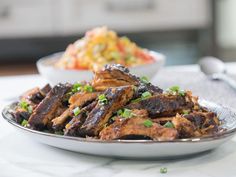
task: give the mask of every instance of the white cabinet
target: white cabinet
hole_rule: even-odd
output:
[[[24,37],[31,36],[74,35],[85,31],[93,27],[105,25],[120,32],[139,31],[148,31],[184,29],[197,29],[207,27],[211,22],[211,15],[210,0],[37,0],[5,0],[5,3],[0,2],[0,38],[5,37]]]
[[[71,0],[69,4],[66,0],[60,0],[60,5],[63,13],[61,13],[61,33],[66,34],[82,32],[92,27],[97,26],[106,25],[119,31],[127,32],[127,31],[160,30],[165,30],[199,28],[207,27],[211,22],[211,15],[210,0],[93,0]]]
[[[49,35],[53,34],[52,22],[51,1],[47,0],[39,0],[41,1],[33,0],[9,0],[3,1],[1,0],[0,7],[0,38],[17,37],[38,36],[42,36]]]

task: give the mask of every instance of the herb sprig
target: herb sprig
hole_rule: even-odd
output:
[[[148,128],[153,126],[153,122],[150,120],[145,120],[143,123],[145,127],[149,127]]]
[[[131,101],[131,102],[136,103],[134,102],[139,102],[139,101],[147,99],[151,97],[153,95],[149,92],[147,91],[143,93],[142,93],[141,97]]]
[[[79,107],[75,107],[77,108],[73,109],[73,112],[75,116],[78,116],[79,115],[81,111]]]
[[[126,109],[121,109],[117,111],[117,115],[121,116],[123,118],[128,119],[126,118],[131,118],[136,115],[132,112],[132,110],[125,108]]]
[[[164,174],[167,173],[167,168],[166,167],[162,167],[161,169],[160,167],[160,173]]]
[[[72,88],[71,90],[72,94],[77,92],[81,92],[82,91],[90,93],[94,91],[93,87],[90,85],[89,84],[75,83],[72,87]]]
[[[178,86],[173,86],[169,88],[165,91],[168,93],[174,95],[185,96],[185,91],[180,89],[180,87]]]
[[[20,107],[26,111],[31,114],[33,110],[32,106],[28,103],[25,101],[21,101],[19,104]]]
[[[187,115],[191,112],[189,110],[183,110],[183,115]]]
[[[28,123],[28,121],[24,119],[21,123],[22,126],[26,127]]]
[[[106,105],[108,103],[108,99],[106,98],[105,94],[102,94],[98,96],[98,104],[101,105]]]
[[[174,124],[172,122],[168,121],[169,122],[166,122],[163,126],[167,128],[174,128]]]
[[[146,84],[150,83],[149,79],[145,76],[143,76],[140,78],[141,82]]]

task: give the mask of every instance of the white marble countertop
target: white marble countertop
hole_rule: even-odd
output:
[[[211,152],[189,158],[173,160],[156,160],[149,161],[125,160],[97,157],[75,153],[54,148],[38,143],[19,133],[1,118],[0,119],[0,177],[80,177],[104,177],[109,176],[120,177],[143,176],[147,177],[168,176],[172,177],[176,176],[187,177],[220,177],[224,176],[231,177],[236,177],[236,171],[235,167],[236,161],[236,138],[233,139],[217,149]],[[7,104],[18,95],[24,91],[36,85],[43,86],[46,81],[37,75],[30,75],[26,76],[0,77],[0,109]],[[180,67],[173,67],[165,68],[162,72],[172,72],[185,71],[196,75],[200,74],[196,66],[182,66]],[[236,74],[236,64],[228,64],[229,73]],[[236,108],[234,102],[229,100],[231,98],[224,98],[225,102],[224,103]],[[162,80],[161,76],[162,70],[153,81],[157,84]],[[160,167],[167,167],[169,173],[165,174],[160,174]],[[161,82],[162,86],[170,85],[175,81],[170,80]],[[202,93],[196,89],[197,95]],[[213,82],[212,87],[218,87]],[[228,94],[234,94],[233,92],[229,91]]]

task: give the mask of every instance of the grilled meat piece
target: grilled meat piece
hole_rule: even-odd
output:
[[[160,124],[160,125],[164,125],[165,123],[170,122],[172,121],[174,117],[158,117],[160,118],[156,118],[152,119],[152,121]]]
[[[129,83],[129,82],[121,80],[113,79],[97,79],[93,81],[93,86],[96,90],[103,91],[107,89],[108,88],[113,87],[117,87],[129,85],[133,85]]]
[[[15,109],[16,110],[12,110],[9,112],[13,117],[17,123],[21,124],[23,120],[28,120],[30,116],[30,113],[24,109],[21,108],[17,105]]]
[[[147,127],[143,124],[148,120],[148,118],[140,117],[131,117],[133,118],[126,119],[122,118],[118,119],[115,119],[115,122],[102,130],[99,135],[100,139],[105,140],[110,140],[121,139],[124,137],[137,136],[148,137],[154,140],[162,141],[169,140],[173,140],[177,138],[178,136],[178,132],[173,128],[166,128],[160,125],[161,124],[153,123],[151,127]]]
[[[177,130],[179,134],[179,138],[185,138],[194,137],[196,133],[197,136],[199,134],[196,131],[197,129],[195,125],[190,121],[182,116],[177,114],[172,120],[172,122],[174,126]]]
[[[80,128],[85,120],[87,116],[87,112],[85,111],[81,111],[81,113],[77,116],[72,119],[66,126],[66,128],[64,132],[64,135],[71,136],[80,136]]]
[[[66,124],[72,119],[72,114],[73,116],[72,110],[69,108],[65,110],[62,114],[57,117],[53,119],[52,119],[51,123],[52,121],[52,127],[55,131],[59,131],[63,130]]]
[[[95,74],[94,78],[92,82],[92,86],[96,89],[95,90],[103,91],[111,87],[116,87],[130,85],[139,85],[139,81],[137,77],[131,74],[130,74],[128,69],[121,65],[106,65],[102,70],[95,72]]]
[[[58,131],[63,129],[68,122],[70,121],[73,116],[73,109],[77,107],[81,108],[89,104],[94,101],[99,93],[97,92],[90,93],[84,92],[78,92],[76,93],[70,97],[69,101],[70,105],[70,107],[66,110],[59,116],[53,119],[52,121],[53,125],[52,124],[53,129]]]
[[[188,120],[192,122],[202,135],[206,134],[210,134],[214,133],[218,131],[218,128],[220,124],[219,120],[216,114],[212,112],[195,112],[194,110],[194,112],[187,115],[184,115],[184,117]]]
[[[139,101],[139,102],[130,103],[130,104],[126,106],[126,108],[131,109],[145,109],[148,111],[149,115],[149,117],[153,118],[160,117],[166,117],[175,116],[177,112],[178,113],[179,113],[186,109],[192,109],[194,105],[191,101],[186,99],[186,97],[177,95],[159,94],[160,95],[155,95],[151,97],[144,100]]]
[[[132,117],[137,117],[141,118],[148,117],[148,113],[147,110],[143,109],[133,109],[132,112]]]
[[[41,87],[40,94],[45,97],[51,90],[52,89],[50,85],[48,84],[46,84],[42,89]]]
[[[133,85],[137,87],[134,97],[135,98],[140,97],[143,92],[148,91],[153,94],[162,93],[162,89],[149,83],[144,83],[140,78],[133,75],[129,72],[129,69],[121,65],[117,65],[113,64],[115,65],[107,65],[100,71],[95,72],[95,76],[92,82],[93,87],[97,90],[103,91],[111,87],[116,87],[129,85]]]
[[[153,85],[150,83],[142,83],[141,81],[139,85],[138,85],[134,95],[133,99],[136,99],[141,97],[142,93],[146,92],[150,92],[153,95],[157,95],[163,93],[163,90],[158,87]]]
[[[30,109],[34,110],[36,107],[43,99],[47,93],[50,87],[48,84],[41,89],[38,87],[32,88],[34,89],[29,90],[20,96],[20,102],[26,102],[30,108]],[[11,112],[11,113],[15,119],[17,123],[21,123],[24,120],[28,120],[31,114],[31,110],[30,113],[28,110],[21,108],[20,104],[17,104],[14,111]]]
[[[51,124],[51,120],[55,117],[60,115],[61,114],[65,111],[65,109],[62,104],[63,98],[66,93],[71,89],[71,85],[69,84],[59,84],[55,86],[51,89],[51,90],[43,100],[35,109],[29,119],[29,123],[32,128],[35,129],[41,129],[50,124]]]
[[[74,105],[74,107],[79,107],[83,106],[86,102],[90,102],[91,100],[95,100],[100,93],[98,92],[93,92],[89,93],[85,92],[78,92],[76,93],[70,97],[69,101],[70,105]]]
[[[36,87],[26,92],[21,96],[20,95],[20,100],[23,100],[27,102],[32,106],[34,107],[35,106],[41,102],[49,91],[51,90],[51,88],[49,84],[45,85],[41,90],[39,87]]]
[[[188,119],[188,120],[192,122],[199,128],[203,128],[207,127],[211,125],[217,126],[221,123],[219,123],[219,119],[217,117],[215,113],[211,112],[197,112],[195,111],[189,114],[183,116]]]
[[[25,101],[33,106],[38,104],[43,98],[40,94],[40,89],[39,87],[35,87],[35,88],[29,90],[20,96],[20,100],[23,101]]]
[[[84,132],[84,135],[93,136],[97,136],[100,131],[104,126],[107,122],[110,117],[112,116],[113,112],[115,112],[126,104],[133,96],[134,91],[133,90],[132,86],[122,86],[124,87],[111,88],[107,89],[104,93],[105,96],[107,100],[107,104],[102,105],[98,102],[94,109],[89,113],[87,118],[82,127],[81,128],[82,132]]]
[[[73,117],[73,119],[67,124],[66,124],[64,132],[65,135],[72,136],[80,136],[81,134],[80,129],[82,125],[87,117],[88,113],[96,106],[97,102],[98,101],[95,101],[90,104],[86,106],[82,109],[81,110],[80,114],[77,116]]]
[[[187,138],[194,137],[205,136],[216,133],[220,124],[219,120],[214,112],[195,112],[194,110],[194,112],[187,115],[175,115],[177,116],[172,119],[172,122],[177,130],[178,130],[180,137],[181,138]]]

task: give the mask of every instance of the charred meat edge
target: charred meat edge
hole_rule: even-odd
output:
[[[85,120],[86,120],[88,112],[89,112],[96,106],[97,102],[98,101],[93,101],[93,102],[81,109],[81,110],[80,114],[72,118],[69,123],[67,123],[65,127],[64,134],[68,136],[80,136],[81,134],[80,129]]]
[[[187,115],[181,115],[177,114],[172,120],[172,122],[175,128],[178,130],[180,138],[186,138],[203,136],[216,133],[220,124],[220,123],[215,113],[211,112],[204,113],[200,112],[194,112]]]
[[[99,92],[88,93],[84,92],[82,93],[78,92],[76,93],[70,97],[69,102],[71,104],[68,109],[65,110],[61,115],[57,117],[52,120],[53,126],[52,124],[53,129],[57,131],[61,130],[65,127],[66,123],[68,123],[73,116],[73,109],[77,107],[82,108],[90,103],[96,99]]]
[[[131,74],[129,71],[129,69],[121,65],[113,64],[109,65],[107,65],[100,71],[95,72],[95,76],[92,82],[93,87],[97,89],[98,90],[104,90],[110,87],[124,86],[127,85],[133,85],[138,87],[136,96],[139,96],[141,92],[149,91],[152,93],[162,93],[163,91],[159,87],[155,86],[150,83],[143,83],[140,78],[136,76]]]
[[[55,86],[52,89],[42,101],[36,108],[33,112],[29,119],[29,125],[34,129],[41,129],[45,127],[54,117],[56,113],[60,113],[58,111],[58,109],[62,107],[62,103],[64,95],[71,89],[71,85],[69,84],[59,84]]]
[[[24,101],[28,103],[32,108],[33,111],[39,103],[43,100],[46,95],[51,89],[50,85],[48,84],[42,88],[36,87],[27,91],[28,92],[23,93],[20,97],[20,101]],[[21,123],[24,120],[28,120],[31,114],[26,110],[22,109],[18,104],[15,108],[15,110],[13,110],[10,112],[16,121],[17,123]]]
[[[36,87],[30,90],[29,90],[20,96],[20,100],[23,100],[29,103],[29,104],[36,105],[38,104],[44,99],[48,92],[50,92],[51,88],[52,87],[48,84],[47,84],[42,88]]]
[[[113,112],[115,112],[126,104],[133,96],[134,91],[132,86],[122,86],[124,87],[111,88],[107,89],[104,93],[108,101],[108,103],[104,105],[100,105],[98,102],[97,104],[93,110],[89,113],[87,118],[81,128],[81,132],[82,131],[84,135],[93,136],[97,136],[101,130],[107,122],[110,117],[112,116]]]
[[[177,138],[178,137],[178,133],[176,129],[172,128],[166,128],[156,123],[153,123],[151,127],[145,127],[144,122],[149,119],[147,118],[135,117],[137,118],[123,119],[117,119],[114,123],[107,127],[103,129],[100,133],[100,139],[105,140],[123,139],[122,138],[122,137],[133,136],[143,136],[148,137],[154,140],[162,141],[167,140],[173,140]]]
[[[187,101],[187,100],[185,97],[177,95],[173,95],[159,94],[138,102],[132,103],[131,103],[125,107],[129,109],[145,109],[148,111],[149,115],[149,117],[153,118],[158,117],[168,117],[176,115],[176,113],[182,112],[183,110],[188,109],[192,109],[194,105],[191,101]]]

